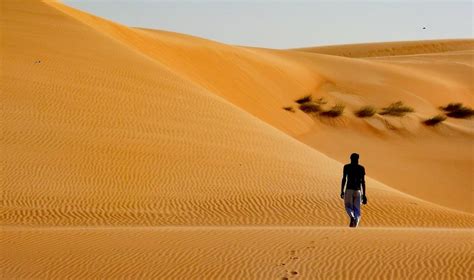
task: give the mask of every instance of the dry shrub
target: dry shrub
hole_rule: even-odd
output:
[[[414,110],[412,107],[406,106],[400,101],[388,105],[390,106],[381,109],[383,110],[378,114],[383,115],[397,116],[399,117],[403,116],[407,113],[414,112]]]
[[[433,126],[437,125],[445,120],[446,120],[446,116],[440,114],[425,120],[424,119],[423,123],[428,126]]]
[[[295,101],[296,103],[301,104],[307,103],[312,101],[312,97],[311,95],[307,95],[303,97],[296,100]]]
[[[447,116],[454,118],[469,118],[473,116],[474,114],[474,110],[468,107],[464,107],[462,103],[451,103],[444,107],[439,107],[444,111],[445,111]]]
[[[362,118],[366,117],[370,117],[374,115],[376,112],[376,108],[372,106],[363,106],[358,110],[354,112],[356,116]]]
[[[316,113],[321,111],[321,106],[312,102],[305,102],[299,106],[300,110],[304,112],[309,114],[312,113]]]

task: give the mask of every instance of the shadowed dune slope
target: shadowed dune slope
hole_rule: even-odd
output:
[[[474,136],[472,119],[465,120],[449,119],[436,127],[426,127],[421,121],[441,113],[438,107],[453,102],[460,102],[472,107],[474,103],[472,78],[474,74],[474,51],[467,51],[460,53],[452,53],[383,58],[368,60],[300,53],[281,53],[281,55],[300,61],[327,79],[327,83],[316,90],[314,96],[325,96],[332,104],[343,103],[346,107],[344,115],[339,119],[315,118],[313,127],[308,132],[295,137],[341,162],[347,162],[349,153],[356,151],[360,152],[369,174],[387,184],[402,191],[434,202],[446,206],[472,213],[473,176],[474,168],[472,153]],[[414,108],[415,112],[403,117],[395,117],[376,115],[370,118],[362,119],[355,117],[354,111],[366,105],[371,105],[379,109],[395,101],[402,101],[409,106]],[[431,175],[420,178],[421,173]]]

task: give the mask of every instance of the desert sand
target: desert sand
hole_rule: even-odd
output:
[[[127,27],[71,8],[57,1],[1,1],[1,52],[2,150],[0,269],[1,278],[59,278],[268,279],[468,279],[472,278],[473,223],[473,152],[474,128],[472,119],[448,119],[435,127],[424,126],[421,121],[440,113],[439,107],[455,101],[474,107],[474,40],[449,40],[364,44],[280,50],[235,46],[166,31]],[[350,228],[339,196],[342,167],[351,152],[359,152],[367,173],[367,195],[370,203],[363,207],[360,228]],[[325,109],[342,102],[346,107],[342,116],[331,118],[307,114],[298,109],[295,99],[308,95],[328,100]],[[352,112],[364,105],[382,107],[400,100],[416,111],[400,118],[381,115],[359,119]],[[295,113],[281,109],[292,105]]]

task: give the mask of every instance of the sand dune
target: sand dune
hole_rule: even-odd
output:
[[[352,260],[344,253],[347,247],[366,252],[363,262],[368,275],[383,278],[462,278],[467,276],[472,232],[472,184],[473,158],[467,151],[472,148],[472,120],[449,120],[436,129],[422,127],[419,120],[437,112],[437,106],[455,100],[472,106],[473,50],[467,50],[472,41],[442,41],[444,53],[432,49],[409,56],[358,59],[294,50],[274,50],[231,46],[190,36],[162,31],[129,28],[76,10],[57,2],[2,1],[2,69],[0,73],[2,98],[2,206],[0,212],[2,231],[1,275],[7,278],[163,277],[168,278],[280,278],[285,277],[356,278],[356,271],[344,272],[339,269]],[[353,231],[341,228],[348,223],[338,195],[342,165],[350,151],[360,150],[369,175],[367,180],[370,203],[364,207],[361,228]],[[281,109],[306,93],[326,97],[330,103],[345,102],[348,112],[338,120],[314,118],[300,111],[291,113]],[[382,106],[399,99],[416,108],[416,114],[400,119],[378,117],[367,120],[356,119],[349,111],[367,103]],[[281,265],[292,249],[299,252],[302,261],[293,263],[298,275],[289,275]],[[395,269],[406,264],[414,264],[401,272]]]
[[[6,68],[13,70],[4,73],[5,86],[7,110],[5,126],[5,157],[7,161],[4,194],[5,202],[4,223],[36,225],[171,224],[252,224],[259,223],[312,224],[340,224],[343,220],[338,195],[341,164],[308,147],[225,101],[196,83],[188,80],[117,40],[85,25],[49,6],[33,2],[42,13],[51,13],[50,18],[61,19],[68,28],[58,31],[55,25],[37,26],[30,22],[15,27],[37,32],[43,36],[35,37],[7,30],[6,37],[12,44],[5,47]],[[371,206],[381,210],[375,213],[395,212],[400,218],[395,220],[387,215],[384,222],[378,218],[376,224],[385,225],[395,223],[411,225],[470,225],[470,216],[448,210],[426,202],[418,201],[412,206],[413,198],[374,181],[369,181],[373,189]],[[421,219],[410,212],[424,212],[428,215],[453,215],[450,219]],[[65,49],[82,55],[67,62],[55,49]],[[19,19],[32,17],[19,9],[12,12]],[[24,69],[26,63],[30,65],[31,76],[14,69]],[[81,71],[71,73],[69,65],[73,65]],[[325,213],[320,218],[314,219],[314,213]],[[310,216],[301,219],[302,210]],[[28,49],[22,57],[21,46]],[[56,42],[49,45],[48,36]],[[93,57],[101,58],[91,63]]]
[[[473,106],[473,69],[474,54],[472,40],[451,40],[368,44],[367,49],[400,49],[409,48],[415,53],[428,55],[408,56],[399,59],[371,60],[352,59],[308,53],[236,47],[181,34],[152,30],[132,29],[88,15],[58,4],[56,7],[161,63],[187,80],[191,80],[212,92],[224,98],[255,116],[305,142],[316,149],[342,161],[347,158],[347,149],[339,149],[343,143],[337,138],[347,139],[347,130],[331,141],[331,147],[322,149],[322,139],[315,140],[313,136],[324,136],[313,120],[299,110],[294,115],[282,110],[283,106],[294,105],[294,100],[308,94],[328,97],[333,103],[342,102],[346,104],[349,117],[355,118],[350,112],[363,105],[370,104],[381,107],[400,99],[416,108],[417,116],[413,119],[403,118],[401,124],[397,119],[383,118],[368,122],[352,121],[343,125],[356,128],[354,138],[366,138],[364,142],[359,142],[349,147],[353,150],[366,151],[365,147],[371,147],[373,143],[379,143],[380,128],[391,133],[397,126],[399,131],[421,136],[421,143],[438,143],[435,150],[446,150],[447,159],[433,164],[422,165],[422,169],[411,169],[413,174],[400,178],[399,173],[404,171],[404,166],[414,165],[419,158],[430,158],[431,150],[419,150],[417,146],[409,149],[398,149],[399,143],[387,142],[382,152],[394,154],[395,158],[390,158],[395,164],[386,163],[373,153],[365,153],[374,177],[402,191],[430,201],[460,210],[472,212],[472,203],[470,194],[473,190],[471,174],[474,170],[471,157],[463,151],[470,148],[473,137],[472,122],[454,126],[454,133],[461,129],[462,147],[449,144],[453,137],[441,137],[426,135],[420,120],[439,114],[438,107],[451,102],[462,102]],[[429,188],[419,188],[416,175],[420,172],[431,172],[447,168],[447,174],[440,173],[426,184]],[[459,186],[450,196],[443,195],[447,183]],[[454,169],[449,162],[454,156],[462,163]],[[414,142],[410,139],[403,139],[400,144],[405,147]],[[451,136],[453,125],[445,132],[440,132]],[[374,129],[377,137],[367,138],[368,131],[372,136]],[[410,159],[403,155],[407,153],[415,155]],[[358,133],[362,127],[364,133]]]

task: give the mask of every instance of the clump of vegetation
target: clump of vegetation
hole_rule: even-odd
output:
[[[400,101],[388,105],[390,106],[381,109],[383,110],[378,114],[383,115],[387,115],[396,116],[400,117],[405,115],[407,113],[414,112],[414,110],[412,107],[406,106]]]
[[[474,110],[468,107],[463,106],[462,103],[451,103],[444,107],[439,107],[444,111],[445,111],[447,116],[454,118],[469,118],[473,116],[474,114]]]
[[[303,97],[296,100],[295,101],[296,103],[301,104],[307,103],[312,101],[312,97],[311,95],[307,95]]]
[[[323,98],[319,98],[315,100],[314,101],[311,95],[307,95],[303,97],[296,100],[294,101],[299,104],[299,108],[300,110],[308,114],[315,113],[322,111],[322,110],[321,106],[327,103],[327,101]]]
[[[423,123],[428,126],[433,126],[437,125],[445,120],[446,120],[446,116],[440,114],[425,120],[424,119]]]
[[[320,111],[321,111],[321,106],[312,102],[306,102],[301,104],[300,103],[299,109],[300,107],[300,110],[306,113],[316,113]]]
[[[337,104],[334,106],[329,110],[321,112],[322,117],[323,116],[330,117],[337,117],[342,115],[345,108],[346,107],[342,104]]]
[[[293,107],[291,106],[286,106],[282,108],[285,110],[293,113],[295,112],[295,111]]]
[[[358,110],[354,112],[356,116],[362,118],[366,117],[370,117],[374,115],[376,112],[376,111],[375,107],[371,106],[363,106]]]

